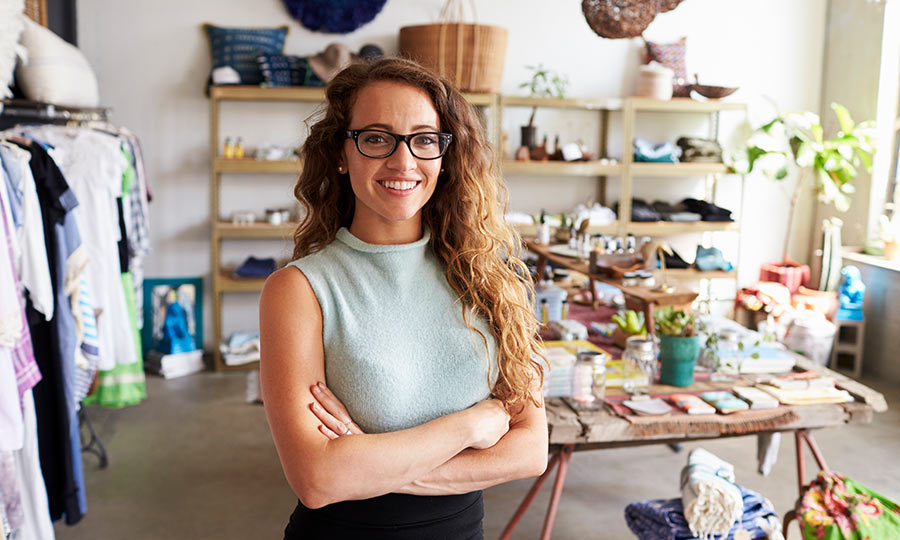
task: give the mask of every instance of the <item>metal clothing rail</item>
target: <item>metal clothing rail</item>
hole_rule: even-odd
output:
[[[76,121],[80,122],[91,121],[107,121],[111,114],[111,108],[97,107],[89,108],[60,106],[55,104],[21,99],[2,99],[0,103],[0,117],[4,117],[18,121],[26,121],[61,122]]]

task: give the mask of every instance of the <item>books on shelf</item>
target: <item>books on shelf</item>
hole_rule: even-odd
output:
[[[148,351],[144,364],[145,370],[151,373],[159,375],[167,379],[175,378],[202,371],[205,366],[203,362],[201,349],[182,353],[172,354],[164,354],[157,351]]]

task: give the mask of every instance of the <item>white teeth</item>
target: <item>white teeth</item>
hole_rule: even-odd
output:
[[[409,190],[414,188],[418,182],[389,181],[382,181],[381,184],[386,187],[391,189],[400,190]]]

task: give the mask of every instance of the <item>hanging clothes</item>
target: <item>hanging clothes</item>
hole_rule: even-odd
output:
[[[37,142],[20,146],[31,153],[30,164],[43,214],[47,256],[54,293],[54,317],[50,322],[35,308],[31,298],[27,299],[26,308],[35,357],[43,378],[34,389],[35,408],[38,421],[38,436],[41,467],[45,481],[51,518],[57,520],[65,517],[66,524],[78,523],[86,510],[76,407],[72,400],[71,385],[67,384],[74,372],[75,324],[66,293],[67,262],[80,246],[80,239],[72,210],[79,203],[51,156]]]

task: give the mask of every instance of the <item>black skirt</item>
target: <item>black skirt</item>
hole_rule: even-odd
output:
[[[285,530],[285,540],[315,540],[319,539],[340,540],[348,539],[383,540],[482,540],[484,510],[481,490],[465,494],[442,496],[420,496],[401,494],[389,494],[365,500],[339,502],[316,509],[309,509],[299,502]]]

